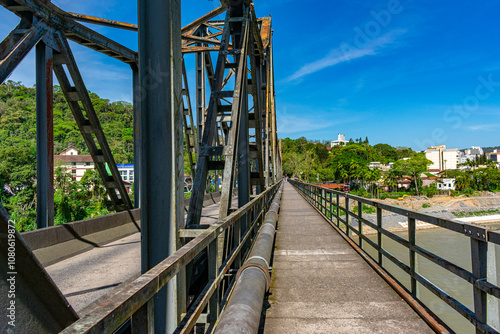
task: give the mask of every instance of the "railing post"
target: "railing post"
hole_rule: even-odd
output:
[[[471,243],[472,272],[476,280],[482,280],[487,278],[487,251],[488,245],[486,241],[481,240],[470,237]],[[473,290],[474,300],[474,310],[477,321],[483,324],[487,324],[487,293],[474,286]],[[481,332],[476,324],[476,333],[483,333]]]
[[[350,210],[350,200],[346,194],[345,196],[345,201],[346,225],[346,233],[349,238],[351,237],[350,234],[350,214],[349,216]]]
[[[360,234],[359,239],[359,246],[362,250],[363,246],[363,240],[361,236],[363,232],[363,225],[361,219],[358,219],[358,230]],[[362,202],[359,202],[358,200],[358,213],[359,217],[362,218],[363,214],[362,209]]]
[[[333,224],[333,204],[332,206],[333,200],[333,194],[332,192],[328,193],[330,194],[329,199],[329,208],[330,216],[330,220]]]
[[[411,287],[411,292],[414,297],[418,296],[417,295],[417,282],[415,278],[416,268],[416,256],[415,252],[414,247],[416,243],[416,223],[415,218],[408,217],[408,231],[409,245],[410,243],[409,250],[410,271]]]
[[[147,303],[142,306],[131,318],[131,334],[147,334],[154,333],[154,299],[150,299]]]
[[[340,225],[340,219],[339,221],[340,213],[340,196],[337,192],[336,197],[336,224],[338,228]]]
[[[377,207],[377,225],[378,229],[377,234],[377,244],[379,248],[378,251],[378,263],[382,268],[383,264],[383,256],[381,250],[383,249],[382,232],[381,233],[382,225],[382,209]]]
[[[208,251],[208,276],[209,284],[214,281],[217,277],[218,271],[217,265],[218,261],[218,246],[217,242],[218,238],[216,238],[209,244]],[[214,292],[210,299],[209,303],[208,318],[208,322],[211,328],[215,325],[218,318],[219,312],[219,289],[217,288]]]
[[[326,217],[326,193],[325,189],[322,189],[321,191],[322,197],[322,201],[321,199],[322,205],[322,211],[325,215]]]

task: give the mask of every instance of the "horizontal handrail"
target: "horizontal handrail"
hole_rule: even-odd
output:
[[[290,182],[309,203],[314,207],[334,226],[349,239],[353,241],[367,256],[372,257],[363,250],[363,242],[369,243],[378,253],[378,259],[373,259],[380,267],[384,267],[383,258],[388,259],[410,277],[411,285],[411,291],[407,291],[413,298],[420,301],[417,296],[417,282],[441,299],[475,326],[477,333],[500,333],[487,324],[487,315],[488,295],[500,298],[500,287],[486,281],[487,271],[487,255],[488,243],[500,245],[500,230],[444,218],[410,209],[405,208],[314,185],[291,180]],[[421,221],[462,234],[470,239],[471,245],[472,271],[467,270],[421,247],[416,245],[416,220]],[[417,272],[416,259],[417,254],[471,284],[474,292],[474,312]],[[382,210],[405,216],[408,220],[408,241],[382,227]],[[383,248],[382,235],[387,237],[408,249],[409,259],[409,266]],[[362,204],[377,208],[377,219],[376,223],[363,218]],[[377,232],[377,242],[373,241],[363,233],[363,225],[367,225]],[[358,213],[351,212],[351,202],[358,202]],[[354,233],[359,238],[358,243],[351,237]],[[357,227],[351,224],[353,219],[357,221]],[[344,207],[340,202],[340,198],[344,198]],[[407,290],[402,283],[398,282],[400,286]],[[342,219],[341,212],[345,215]]]
[[[212,225],[206,230],[159,264],[123,288],[121,292],[112,296],[91,312],[83,317],[61,332],[65,334],[74,333],[112,333],[130,319],[137,312],[152,301],[157,292],[161,289],[187,265],[201,254],[206,249],[212,254],[217,253],[217,242],[219,235],[236,226],[240,227],[242,217],[251,217],[251,222],[247,231],[241,231],[241,236],[226,258],[223,258],[222,265],[216,269],[216,276],[211,278],[202,293],[184,317],[176,333],[188,333],[200,316],[203,309],[213,296],[237,257],[243,249],[246,241],[256,234],[256,229],[263,218],[263,214],[269,207],[272,199],[282,183],[278,182],[247,204],[216,224]],[[220,312],[218,307],[209,311],[209,317],[213,326]],[[219,259],[210,256],[209,270],[215,267],[214,262]],[[148,322],[154,321],[149,317]]]

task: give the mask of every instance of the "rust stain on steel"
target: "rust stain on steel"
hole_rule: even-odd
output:
[[[223,5],[217,8],[203,16],[196,20],[183,27],[181,31],[184,33],[190,30],[195,28],[205,22],[223,13],[227,9],[227,5],[223,4]]]
[[[264,50],[265,49],[269,46],[270,42],[271,32],[272,34],[271,25],[271,19],[272,18],[268,17],[262,19],[261,33],[261,37]]]
[[[70,12],[68,12],[69,15],[74,18],[81,21],[86,22],[107,26],[129,30],[136,31],[138,30],[138,25],[112,20],[97,17],[81,14]]]
[[[183,48],[181,52],[185,54],[190,53],[206,52],[211,51],[219,51],[220,49],[220,47],[187,47],[189,48]]]

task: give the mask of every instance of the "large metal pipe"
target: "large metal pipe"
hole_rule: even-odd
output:
[[[274,198],[270,208],[265,217],[264,222],[261,228],[247,260],[237,274],[235,287],[216,329],[215,334],[219,334],[258,333],[259,325],[265,293],[270,288],[271,280],[269,272],[277,221],[280,204],[283,185],[282,185]]]

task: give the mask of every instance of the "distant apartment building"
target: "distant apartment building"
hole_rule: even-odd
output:
[[[134,183],[134,164],[117,164],[117,167],[119,172],[121,176],[123,181],[131,183],[131,184]]]
[[[70,146],[62,151],[57,155],[54,156],[54,163],[55,167],[62,167],[67,169],[71,174],[73,181],[80,181],[83,176],[88,169],[94,169],[94,165],[92,157],[89,155],[78,155],[79,151],[74,146],[70,144]]]
[[[454,170],[458,169],[458,165],[460,162],[460,152],[458,148],[450,149],[446,149],[446,145],[441,145],[428,148],[425,152],[426,158],[432,161],[432,163],[429,167],[429,170]]]
[[[347,142],[345,138],[345,134],[338,134],[338,138],[337,140],[331,141],[331,147],[338,146],[343,146],[347,144]]]
[[[469,149],[466,149],[465,152],[466,155],[474,155],[472,156],[483,155],[484,153],[484,152],[482,148],[478,146],[473,146]]]
[[[487,155],[488,159],[498,163],[499,161],[500,163],[500,154],[496,148],[494,151],[495,152],[489,153]]]
[[[473,146],[469,149],[465,149],[464,152],[460,152],[460,154],[459,163],[463,164],[467,162],[467,160],[474,161],[476,161],[477,157],[484,154],[484,152],[482,148],[478,146]]]

